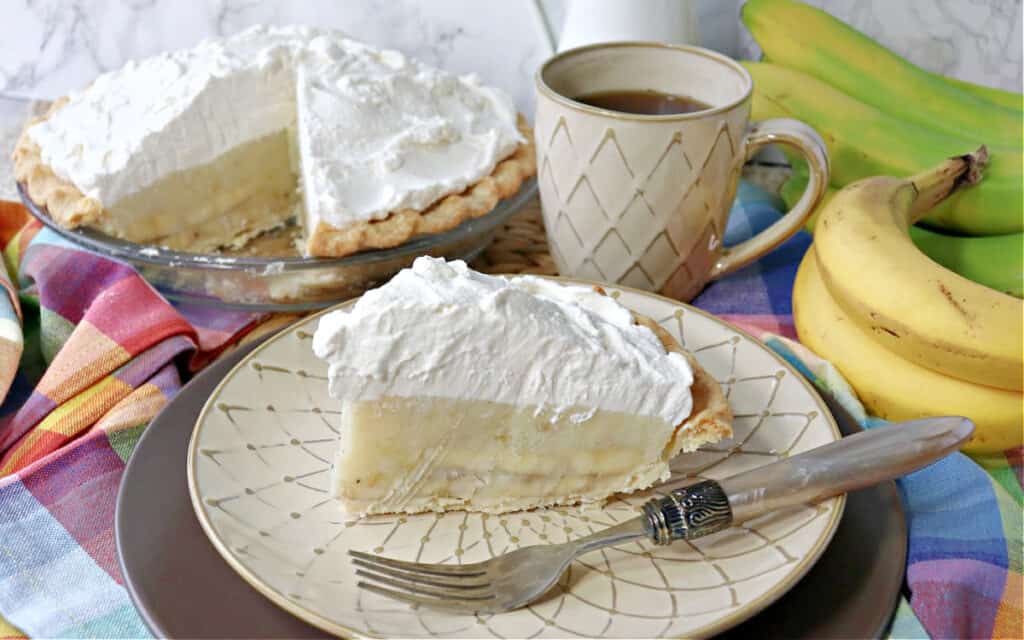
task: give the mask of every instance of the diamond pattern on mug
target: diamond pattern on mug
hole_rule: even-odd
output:
[[[689,189],[694,179],[693,164],[685,150],[682,141],[682,133],[677,131],[664,151],[657,160],[644,185],[645,196],[654,210],[666,216],[675,210],[679,203],[681,193]]]
[[[625,275],[624,271],[628,271],[631,266],[631,252],[617,229],[613,228],[608,230],[593,251],[593,258],[596,265],[605,275],[605,279],[617,282]]]
[[[642,192],[637,191],[633,196],[619,220],[617,226],[632,255],[641,254],[659,232],[659,222],[656,215],[644,198]]]
[[[560,118],[551,135],[541,167],[550,174],[554,187],[563,197],[569,193],[580,174],[576,150],[565,119]]]
[[[655,285],[652,279],[643,269],[640,265],[634,265],[626,274],[618,280],[624,285],[635,288],[647,290],[653,289]]]
[[[691,215],[671,215],[666,221],[666,231],[674,246],[682,256],[688,255],[697,244],[707,223],[704,216]],[[707,210],[707,204],[701,180],[696,179],[683,195],[678,206],[678,210],[691,212]]]
[[[734,178],[743,161],[735,131],[742,132],[744,113],[738,113],[727,121],[687,124],[667,123],[659,130],[651,129],[652,123],[637,124],[630,122],[606,126],[590,118],[559,117],[548,134],[550,146],[545,150],[541,166],[540,189],[554,260],[561,272],[651,290],[671,290],[680,283],[702,277],[722,236],[732,193],[720,194],[722,182]],[[697,246],[706,241],[710,246]]]
[[[547,225],[558,246],[558,253],[553,253],[553,257],[568,265],[574,266],[581,264],[586,257],[588,249],[572,222],[572,217],[566,213],[560,211],[554,223]],[[582,222],[586,223],[588,219],[584,218]]]
[[[591,247],[596,245],[611,225],[611,221],[607,213],[601,205],[587,176],[582,176],[566,200],[566,211],[569,219],[582,222],[574,227],[584,247]]]
[[[670,241],[666,233],[662,231],[644,250],[639,260],[639,264],[651,279],[655,288],[659,288],[663,285],[669,274],[671,274],[679,260],[679,254]]]
[[[596,176],[615,176],[617,179],[593,179],[592,185],[605,211],[609,213],[613,219],[619,218],[629,204],[634,191],[636,177],[617,141],[614,129],[608,128],[585,166],[584,174]]]

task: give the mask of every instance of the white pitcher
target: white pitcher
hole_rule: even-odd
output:
[[[694,0],[571,0],[565,18],[558,42],[558,51],[598,42],[629,40],[654,41],[676,44],[699,44],[699,32]]]

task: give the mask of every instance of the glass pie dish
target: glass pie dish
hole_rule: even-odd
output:
[[[503,200],[489,213],[467,221],[447,232],[420,236],[392,249],[367,251],[340,258],[310,258],[299,255],[294,246],[298,227],[287,227],[267,233],[249,243],[243,250],[212,254],[187,253],[124,241],[91,229],[66,229],[57,224],[42,207],[31,201],[22,185],[18,185],[20,197],[33,216],[62,237],[88,250],[117,259],[132,266],[165,297],[174,301],[245,310],[290,312],[316,310],[355,296],[382,283],[421,255],[470,260],[478,255],[493,239],[501,225],[533,198],[537,191],[536,178],[527,179],[516,194]]]

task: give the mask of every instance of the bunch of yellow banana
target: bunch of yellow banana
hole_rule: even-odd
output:
[[[984,147],[978,153],[956,157],[908,179],[881,176],[860,180],[835,193],[816,220],[813,246],[801,264],[794,287],[793,310],[798,336],[809,348],[832,362],[851,383],[869,411],[885,419],[899,420],[942,414],[964,415],[974,420],[978,427],[968,450],[979,453],[994,452],[1021,444],[1024,425],[1024,301],[976,283],[942,267],[916,248],[909,232],[911,225],[964,186],[978,182],[985,155]]]
[[[940,414],[966,415],[979,426],[968,449],[981,454],[1020,445],[1024,436],[1024,301],[1024,138],[1024,102],[1021,95],[949,79],[922,70],[827,13],[795,0],[746,0],[742,17],[763,51],[765,62],[744,63],[755,81],[752,115],[755,119],[790,117],[809,123],[821,134],[830,152],[831,189],[811,222],[815,242],[799,268],[793,291],[794,320],[801,342],[834,364],[850,382],[869,411],[885,419],[900,420]],[[795,172],[781,193],[789,202],[803,193],[807,168],[794,163]],[[961,155],[982,145],[977,154]]]
[[[741,17],[763,50],[765,62],[745,64],[755,80],[753,118],[793,117],[808,123],[822,134],[830,152],[832,186],[841,187],[866,177],[880,175],[904,176],[920,172],[946,158],[987,144],[991,159],[983,183],[955,195],[931,212],[923,223],[942,230],[975,237],[1024,232],[1024,131],[1024,107],[1021,95],[947,79],[924,71],[825,12],[795,0],[748,0]]]

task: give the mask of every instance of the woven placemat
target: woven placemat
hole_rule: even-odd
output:
[[[557,275],[557,269],[549,250],[539,200],[535,197],[522,210],[507,221],[498,231],[493,242],[470,264],[474,269],[486,273],[515,273],[549,275]]]

